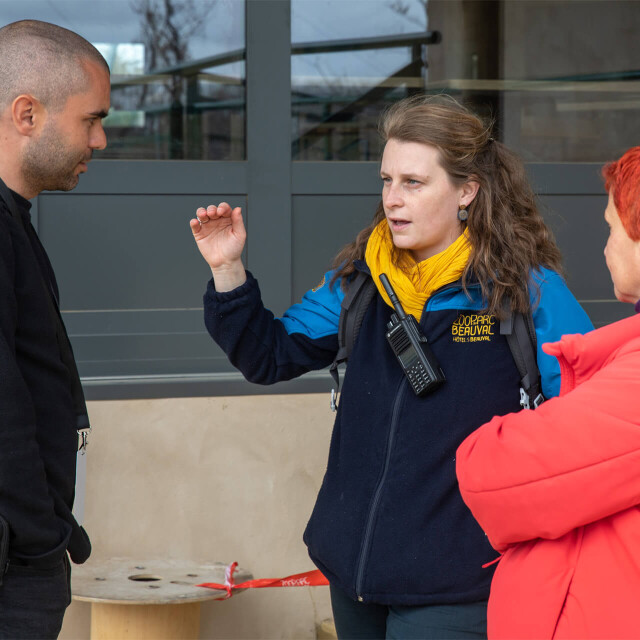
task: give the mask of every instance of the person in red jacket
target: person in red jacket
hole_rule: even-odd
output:
[[[561,394],[535,409],[495,418],[468,437],[458,449],[456,464],[461,494],[495,549],[502,554],[491,587],[488,615],[489,639],[617,639],[640,638],[640,393],[640,313],[584,335],[566,335],[558,342],[544,344],[542,350],[558,359],[561,370]],[[640,312],[640,147],[634,147],[603,170],[609,201],[604,215],[611,231],[604,253],[618,300],[633,303]]]

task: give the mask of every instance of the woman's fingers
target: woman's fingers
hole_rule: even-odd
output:
[[[246,236],[246,230],[243,223],[241,207],[232,208],[228,203],[224,202],[217,205],[210,205],[206,207],[199,207],[196,211],[196,218],[190,220],[190,227],[197,242],[206,239],[214,240],[218,243],[223,242],[227,246],[227,242],[232,241],[232,237],[226,235],[231,231],[231,236],[235,236],[235,240],[244,243]]]
[[[242,239],[246,236],[246,232],[243,220],[241,207],[235,207],[231,212],[231,218],[232,228],[234,232]]]
[[[199,207],[196,212],[196,219],[201,224],[206,224],[211,221],[223,217],[230,217],[232,214],[232,209],[228,203],[224,202],[217,205],[209,205],[206,207]],[[237,206],[233,211],[240,210]]]

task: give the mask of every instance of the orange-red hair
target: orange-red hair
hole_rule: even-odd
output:
[[[605,182],[605,187],[608,192],[613,194],[613,199],[618,215],[629,238],[634,241],[640,241],[640,145],[626,151],[620,159],[605,166],[602,171]]]

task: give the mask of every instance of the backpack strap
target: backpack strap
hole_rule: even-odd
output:
[[[338,333],[338,350],[333,362],[330,367],[330,373],[335,383],[331,398],[331,409],[336,411],[336,397],[340,385],[338,367],[341,363],[346,362],[350,356],[352,349],[357,337],[366,311],[377,290],[372,278],[368,273],[358,272],[354,279],[348,284],[348,288],[341,304]]]
[[[511,311],[509,299],[505,299],[503,307],[505,315],[500,324],[500,335],[505,335],[520,376],[520,404],[524,409],[536,408],[545,401],[542,391],[541,377],[537,363],[537,344],[535,328],[530,308],[526,314]]]
[[[504,300],[504,317],[500,324],[500,333],[505,336],[520,376],[520,403],[523,408],[536,408],[545,401],[542,391],[541,378],[537,362],[537,339],[531,309],[525,314],[512,311],[509,298]],[[338,366],[347,361],[350,356],[367,309],[377,290],[374,282],[370,275],[360,271],[350,283],[341,305],[338,334],[338,350],[330,369],[335,384],[331,396],[331,408],[335,412],[337,395],[340,386]]]

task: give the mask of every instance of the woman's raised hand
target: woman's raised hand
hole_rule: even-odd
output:
[[[246,239],[246,231],[244,226],[240,206],[233,209],[228,203],[224,202],[217,206],[213,205],[198,208],[196,212],[197,219],[190,220],[190,226],[200,252],[212,269],[227,266],[240,259]]]
[[[232,208],[228,203],[222,202],[218,206],[212,205],[198,208],[196,212],[197,218],[190,221],[190,226],[195,240],[202,255],[211,268],[217,291],[228,291],[242,284],[247,279],[241,259],[241,255],[246,241],[246,232],[240,207]]]

